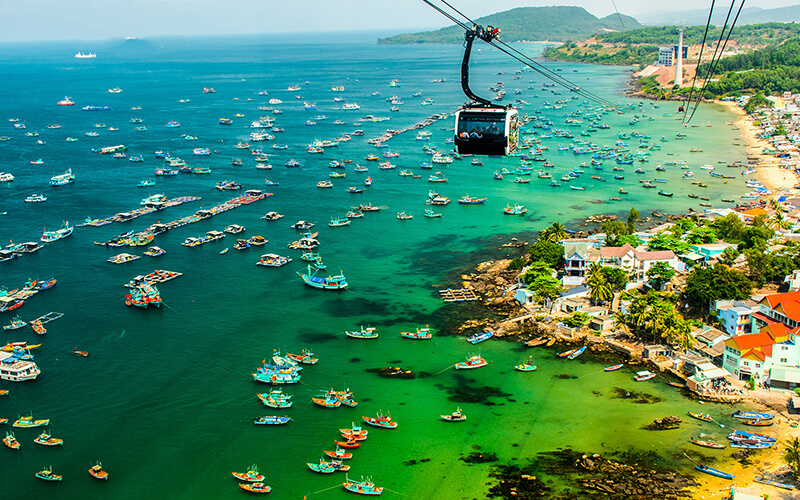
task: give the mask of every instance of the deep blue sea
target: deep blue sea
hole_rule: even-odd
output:
[[[492,179],[494,171],[518,168],[520,158],[485,158],[481,167],[466,159],[429,171],[418,167],[430,159],[421,146],[450,150],[451,118],[434,123],[430,142],[417,141],[410,131],[388,141],[397,170],[381,170],[364,156],[384,153],[365,140],[418,123],[434,113],[451,113],[465,100],[459,85],[461,46],[380,46],[371,33],[310,35],[151,39],[4,45],[0,51],[0,137],[0,171],[13,173],[15,181],[0,185],[0,242],[37,241],[43,230],[135,209],[146,195],[199,196],[203,199],[122,223],[77,228],[73,236],[11,262],[0,263],[0,286],[15,289],[31,278],[57,277],[58,285],[31,298],[14,313],[0,313],[0,323],[7,324],[16,312],[27,321],[53,310],[65,313],[41,338],[28,328],[0,334],[5,340],[44,344],[34,354],[43,374],[34,383],[0,383],[11,395],[0,399],[0,419],[26,414],[52,419],[49,430],[66,444],[54,450],[33,444],[36,430],[16,429],[22,450],[1,449],[0,483],[9,498],[237,498],[241,493],[230,473],[257,463],[277,498],[347,498],[339,475],[316,475],[305,466],[332,448],[339,429],[383,409],[400,423],[396,430],[375,429],[353,459],[351,477],[372,476],[376,483],[408,498],[472,498],[485,496],[489,465],[469,465],[457,459],[480,448],[507,462],[561,447],[601,453],[630,448],[657,451],[668,461],[697,429],[694,422],[668,436],[640,430],[641,425],[666,414],[684,414],[691,404],[657,378],[645,390],[666,400],[650,406],[610,398],[612,387],[633,388],[630,370],[602,374],[603,365],[582,358],[567,365],[548,350],[525,351],[509,343],[486,342],[481,349],[490,366],[464,375],[448,368],[474,350],[460,337],[437,337],[424,343],[400,339],[399,331],[421,326],[458,313],[457,306],[443,310],[436,290],[457,284],[447,279],[485,257],[503,257],[509,252],[493,251],[507,236],[539,230],[557,219],[571,227],[593,213],[625,214],[634,205],[646,216],[653,210],[677,213],[698,205],[685,194],[696,191],[676,165],[655,173],[656,165],[683,159],[709,187],[701,192],[719,207],[721,198],[745,193],[743,182],[710,178],[699,166],[742,159],[728,112],[713,106],[700,107],[691,127],[679,127],[674,105],[626,100],[622,95],[630,68],[547,63],[578,85],[621,105],[622,112],[603,115],[610,128],[580,138],[581,128],[570,127],[576,138],[614,146],[619,132],[648,133],[661,148],[648,163],[625,166],[625,180],[615,181],[608,161],[603,172],[588,169],[578,182],[586,191],[551,187],[534,173],[530,185]],[[521,114],[542,115],[565,129],[565,113],[598,107],[542,87],[543,77],[527,71],[515,76],[520,64],[485,46],[474,54],[471,78],[476,93],[491,95],[486,88],[502,80],[511,99],[525,99]],[[160,235],[153,241],[168,254],[116,266],[105,259],[122,251],[139,254],[144,248],[112,249],[92,244],[121,233],[180,218],[238,195],[216,190],[215,183],[226,179],[274,193],[272,197]],[[265,409],[255,394],[269,390],[249,376],[274,349],[295,351],[311,347],[322,361],[304,370],[301,384],[287,388],[296,404],[287,411]],[[299,218],[315,222],[327,268],[345,272],[351,290],[329,293],[305,287],[296,272],[304,268],[299,253],[286,247],[299,234],[289,226]],[[156,269],[183,272],[184,276],[160,286],[165,307],[145,310],[125,307],[126,282]],[[235,237],[191,249],[179,245],[186,238],[231,225],[245,225],[245,236],[262,235],[270,241],[264,247],[219,254]],[[253,143],[269,154],[273,170],[255,170],[254,156],[233,146],[249,139],[251,120],[273,115],[282,131],[270,142]],[[166,150],[195,167],[209,167],[213,174],[154,177],[156,150]],[[542,139],[557,178],[591,158],[556,149],[570,139]],[[322,409],[309,400],[330,387],[353,389],[358,408]],[[504,393],[485,404],[456,403],[448,399],[457,388],[496,387]],[[345,227],[328,228],[329,219],[367,201],[385,208]],[[412,380],[386,380],[367,370],[391,365],[436,375]],[[366,133],[317,156],[305,149],[315,139],[333,139],[358,128]],[[429,190],[454,199],[437,220],[422,217]],[[642,166],[645,178],[664,177],[671,199],[641,188],[633,169]],[[146,160],[140,163],[91,153],[91,149],[121,144]],[[333,159],[352,161],[330,190],[317,188]],[[295,261],[280,269],[255,266],[262,252],[290,255]],[[253,426],[254,416],[288,413],[294,420],[283,427]],[[351,340],[342,333],[363,324],[378,327],[378,340]],[[33,473],[48,465],[66,478],[59,484],[43,483]],[[106,484],[92,479],[86,470],[99,459],[112,477]],[[51,187],[48,179],[71,168],[77,180],[69,186]],[[540,367],[535,373],[516,373],[512,367],[532,354]],[[453,425],[438,419],[460,405],[469,419]],[[510,202],[528,206],[525,217],[506,216],[500,210]],[[459,205],[454,201],[465,194],[489,198],[484,205]],[[347,186],[362,186],[367,174],[375,183],[362,194],[349,194]],[[439,169],[449,182],[431,185],[426,178]],[[360,111],[345,111],[334,96],[359,104]],[[518,49],[535,56],[541,44],[519,44]],[[24,203],[32,192],[46,195],[46,203]],[[259,218],[271,210],[286,216],[272,223]],[[386,99],[394,94],[404,102],[395,113]],[[219,151],[209,156],[192,156],[198,146]],[[81,111],[85,105],[110,106],[111,111]],[[77,51],[98,53],[96,59],[75,59]],[[611,201],[621,186],[630,192],[622,201]],[[367,115],[391,119],[354,125]],[[283,166],[290,157],[302,162],[300,169]],[[368,174],[354,172],[354,163],[370,166]],[[73,347],[91,352],[87,359],[73,355]],[[560,110],[546,107],[562,98],[568,100]],[[398,176],[400,169],[411,169],[419,178]],[[413,214],[413,220],[397,220],[398,210]],[[154,187],[136,187],[142,179],[155,179]],[[77,105],[55,106],[66,95]],[[232,126],[219,125],[219,118],[233,118]],[[303,102],[316,103],[315,111],[306,111]],[[281,185],[266,188],[265,177]],[[281,109],[280,116],[259,106]],[[27,126],[16,130],[10,118]],[[181,128],[164,127],[173,119]]]

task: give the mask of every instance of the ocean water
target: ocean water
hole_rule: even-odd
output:
[[[17,429],[22,451],[5,450],[0,475],[6,494],[66,498],[226,498],[241,494],[230,474],[256,462],[278,498],[346,498],[339,475],[316,475],[305,467],[331,448],[338,429],[383,409],[400,423],[396,430],[370,429],[370,438],[353,454],[351,477],[372,476],[377,484],[412,498],[473,498],[485,495],[489,465],[469,465],[457,459],[476,450],[496,453],[501,461],[524,460],[538,452],[568,447],[599,453],[631,449],[655,450],[672,464],[691,436],[714,430],[688,421],[682,430],[656,433],[639,429],[657,417],[684,413],[693,406],[659,378],[644,384],[633,383],[631,369],[608,373],[588,356],[566,363],[549,350],[523,350],[511,343],[487,342],[480,347],[490,366],[464,374],[451,368],[474,349],[461,338],[438,336],[424,343],[401,339],[398,332],[454,316],[462,306],[443,308],[436,292],[455,271],[473,264],[498,246],[501,236],[539,230],[556,219],[569,223],[597,213],[680,212],[698,205],[685,195],[695,191],[722,207],[721,198],[745,193],[742,181],[710,178],[700,165],[745,159],[727,122],[735,118],[719,107],[701,106],[694,119],[695,127],[679,127],[672,105],[627,100],[621,96],[628,69],[555,63],[564,76],[623,107],[603,117],[610,129],[579,138],[613,146],[619,132],[647,132],[661,147],[647,164],[625,165],[624,181],[614,181],[609,161],[601,173],[589,168],[578,182],[587,191],[553,188],[534,175],[529,185],[493,180],[493,171],[519,166],[517,158],[485,158],[483,166],[472,166],[468,158],[430,171],[419,169],[426,143],[447,150],[452,120],[435,122],[430,143],[416,141],[411,131],[389,140],[397,170],[380,170],[364,156],[387,151],[367,145],[366,139],[412,125],[437,112],[451,112],[464,101],[459,82],[461,46],[377,46],[370,34],[109,41],[87,48],[85,43],[12,44],[0,51],[0,134],[12,137],[0,145],[0,169],[17,177],[0,190],[0,241],[36,241],[43,229],[131,210],[147,195],[202,196],[201,200],[122,223],[77,229],[72,237],[0,266],[0,287],[17,288],[29,278],[57,277],[59,285],[30,299],[17,311],[0,315],[3,325],[16,313],[28,320],[53,310],[65,313],[41,338],[28,328],[2,334],[7,341],[43,342],[35,357],[43,372],[35,383],[0,384],[12,394],[0,400],[0,417],[14,419],[22,413],[52,419],[51,432],[66,442],[55,450],[32,444],[37,431]],[[275,196],[160,235],[153,241],[168,254],[116,266],[105,261],[110,255],[144,249],[108,249],[91,243],[159,221],[170,221],[232,198],[236,193],[216,191],[213,185],[226,178]],[[529,103],[521,112],[545,116],[564,129],[564,113],[583,108],[577,99],[556,110],[544,106],[571,96],[541,89],[542,77],[527,71],[513,79],[518,63],[486,48],[476,53],[471,80],[478,94],[498,80]],[[249,374],[276,349],[294,351],[310,346],[322,361],[304,369],[301,383],[287,388],[296,404],[287,411],[266,409],[254,395],[270,388],[255,383]],[[299,234],[288,226],[298,219],[314,221],[322,244],[319,251],[330,270],[343,270],[351,286],[347,292],[324,292],[305,287],[295,272],[303,268],[299,253],[285,248]],[[271,156],[272,171],[255,170],[253,157],[233,145],[250,137],[249,122],[270,112],[257,110],[271,98],[282,99],[275,142],[254,143]],[[181,272],[185,275],[160,287],[165,307],[140,311],[124,306],[125,283],[156,268]],[[184,239],[235,223],[270,240],[264,247],[218,254],[234,237],[193,249],[179,246]],[[154,178],[155,150],[168,150],[194,167],[208,166],[213,174]],[[312,405],[309,398],[331,387],[352,389],[360,406],[327,410]],[[590,158],[556,150],[566,139],[544,139],[556,178]],[[329,219],[367,201],[387,208],[343,227],[327,228]],[[304,150],[313,139],[332,139],[359,127],[366,134],[318,156]],[[496,388],[501,393],[480,404],[450,401],[456,389]],[[366,370],[393,365],[432,375],[411,380],[385,380]],[[684,180],[678,166],[656,173],[655,165],[684,159],[707,188],[701,192]],[[648,406],[612,397],[614,387],[651,393],[665,400]],[[129,155],[144,155],[142,164],[90,153],[91,148],[127,144]],[[664,178],[672,199],[641,188],[634,170],[641,165],[649,178]],[[425,199],[432,188],[454,202],[437,210],[442,219],[424,219]],[[333,158],[352,161],[331,189],[317,189]],[[254,266],[263,252],[290,255],[295,261],[279,270]],[[379,340],[347,339],[342,332],[363,324],[379,327]],[[288,413],[294,420],[284,427],[253,426],[253,417]],[[362,186],[365,175],[353,171],[353,162],[369,166],[374,185],[361,194],[348,194],[347,186]],[[62,484],[46,484],[32,475],[47,464],[66,477]],[[93,480],[85,471],[99,459],[112,476],[108,484]],[[49,178],[71,167],[76,176],[75,184],[51,188]],[[504,216],[501,210],[508,202],[528,205],[526,217]],[[468,421],[448,424],[437,417],[461,406]],[[540,369],[530,374],[512,370],[532,353]],[[465,194],[490,198],[484,205],[460,206],[454,201]],[[360,104],[361,111],[343,111],[335,96]],[[392,119],[356,126],[352,123],[369,114]],[[439,169],[449,182],[431,185],[425,178]],[[23,203],[30,193],[46,194],[46,204]],[[394,93],[405,102],[396,113],[385,99]],[[191,156],[197,146],[220,151],[207,157]],[[109,105],[111,112],[84,112],[84,105]],[[270,223],[259,217],[271,210],[287,215]],[[77,50],[98,52],[97,59],[74,59]],[[54,105],[64,95],[74,98],[74,108]],[[610,201],[621,186],[630,192],[621,202]],[[142,118],[147,132],[134,131],[133,117]],[[524,43],[520,49],[535,55],[542,46]],[[303,163],[297,170],[282,166],[290,157]],[[422,176],[416,179],[397,175],[404,167]],[[72,355],[73,346],[92,353],[87,359]],[[135,187],[141,179],[156,179],[153,188]],[[18,118],[28,128],[15,131],[9,119]],[[397,220],[396,211],[415,214],[411,221]],[[303,125],[317,115],[327,115],[314,126]],[[233,118],[233,126],[218,125],[220,117]],[[305,111],[303,102],[316,102],[317,111]],[[272,143],[288,144],[289,150],[271,150]],[[716,417],[729,411],[705,406]],[[179,120],[181,128],[165,128],[169,120]],[[265,176],[281,185],[264,187]]]

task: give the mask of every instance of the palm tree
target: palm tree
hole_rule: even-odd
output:
[[[622,332],[626,335],[628,335],[631,333],[629,325],[630,321],[630,315],[626,314],[619,311],[614,314],[614,328]]]
[[[585,281],[585,283],[590,290],[590,299],[596,304],[613,298],[613,291],[611,285],[602,273],[592,273]]]
[[[539,238],[549,242],[558,243],[566,237],[566,233],[564,225],[559,222],[553,222],[551,225],[543,230]]]
[[[787,465],[796,473],[800,470],[800,439],[797,437],[793,437],[784,443],[784,447],[783,458]]]

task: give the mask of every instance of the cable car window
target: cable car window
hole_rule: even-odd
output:
[[[496,116],[478,116],[472,115],[462,112],[458,124],[458,132],[459,138],[470,140],[475,139],[489,141],[493,142],[499,140],[505,141],[505,114],[504,112]],[[481,113],[481,115],[486,115],[486,113]]]

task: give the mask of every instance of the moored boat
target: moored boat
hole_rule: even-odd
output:
[[[259,416],[254,419],[254,424],[259,425],[280,425],[288,423],[292,419],[287,416]]]
[[[109,475],[103,468],[101,463],[98,462],[88,470],[89,474],[93,477],[100,480],[108,480]]]
[[[12,425],[12,427],[23,428],[30,428],[48,425],[51,419],[34,420],[31,414],[21,417],[16,421]]]
[[[752,419],[766,420],[774,418],[775,414],[752,412],[748,412],[737,410],[732,415],[731,417],[746,420],[754,420]]]
[[[366,423],[373,426],[384,428],[393,429],[397,427],[398,423],[391,420],[391,414],[387,412],[387,414],[383,415],[382,411],[379,411],[376,417],[370,417],[362,416],[362,420]]]
[[[53,438],[48,431],[44,431],[38,436],[34,440],[35,443],[46,446],[52,446],[63,445],[63,439]]]
[[[34,477],[47,481],[62,481],[63,477],[52,472],[52,466],[44,469],[36,473]]]
[[[656,376],[656,374],[646,370],[642,371],[637,372],[635,377],[634,378],[635,381],[639,382],[648,380]]]
[[[699,464],[700,465],[696,465],[695,469],[702,472],[718,477],[725,479],[733,479],[735,476],[731,474]]]
[[[239,487],[243,490],[253,493],[264,494],[271,492],[271,487],[267,485],[262,482],[258,482],[256,483],[239,483]]]
[[[376,486],[369,477],[364,480],[363,476],[361,481],[350,480],[347,476],[346,481],[342,483],[345,489],[355,493],[374,496],[381,495],[384,488]]]
[[[254,463],[245,473],[237,472],[232,472],[232,475],[237,479],[241,481],[248,482],[258,483],[264,481],[264,476],[259,473],[256,465]]]
[[[538,367],[533,363],[532,356],[530,356],[527,362],[524,363],[519,365],[515,365],[515,370],[520,371],[526,372],[535,371]]]
[[[324,450],[323,449],[323,453],[332,458],[343,460],[347,460],[352,459],[353,455],[352,453],[344,451],[345,450],[341,449],[338,445],[334,451]]]
[[[20,443],[17,441],[13,432],[7,432],[5,437],[2,441],[7,447],[16,450],[20,450]]]
[[[457,406],[457,410],[452,413],[447,415],[443,414],[440,414],[440,417],[442,420],[454,422],[459,421],[463,421],[468,418],[463,414],[461,409]]]
[[[756,482],[783,489],[792,490],[796,488],[794,485],[770,479],[760,476],[756,476],[754,479]]]
[[[708,414],[699,413],[690,411],[687,411],[688,415],[696,419],[701,420],[707,422],[712,422],[713,418]]]
[[[722,449],[726,448],[726,444],[717,443],[709,441],[703,440],[691,439],[690,441],[694,444],[703,447],[715,449]]]
[[[488,365],[488,363],[479,353],[475,353],[477,354],[468,355],[466,361],[464,362],[457,363],[454,365],[457,370],[468,369],[476,369]]]
[[[362,338],[371,339],[376,338],[380,335],[374,331],[377,330],[373,327],[364,328],[362,324],[359,331],[345,331],[345,333],[348,337],[357,338]]]
[[[567,357],[567,359],[572,360],[576,358],[582,354],[587,348],[587,346],[583,346],[570,353]]]
[[[613,365],[605,368],[604,371],[608,372],[610,371],[614,371],[620,369],[625,365],[623,364],[616,364],[618,365]]]
[[[422,328],[417,327],[415,332],[400,332],[401,337],[405,338],[421,340],[427,340],[432,338],[432,334],[430,333],[430,329],[426,324],[426,327]]]
[[[488,332],[484,332],[473,335],[465,339],[470,343],[474,345],[488,340],[494,336],[493,330]]]

